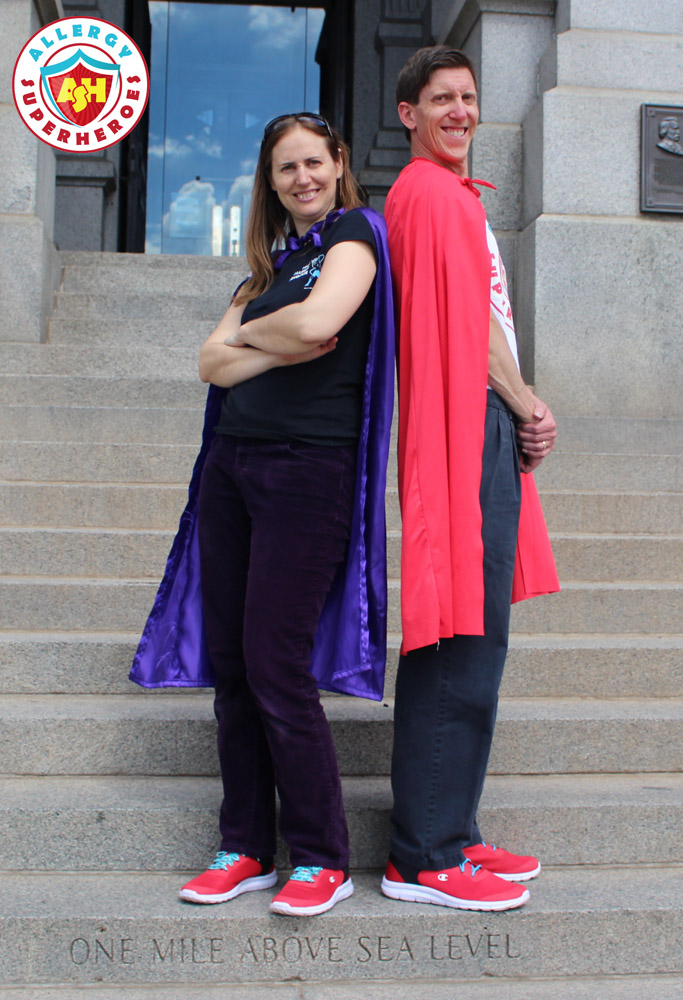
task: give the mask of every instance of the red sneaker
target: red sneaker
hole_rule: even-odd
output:
[[[242,854],[223,852],[219,852],[214,861],[206,871],[182,887],[179,893],[181,899],[195,903],[212,904],[227,901],[245,892],[269,888],[277,883],[277,875],[271,859],[264,865],[260,860],[250,858]]]
[[[332,908],[337,902],[350,896],[354,889],[352,881],[343,871],[327,869],[319,867],[297,866],[286,884],[274,898],[270,905],[271,912],[291,916],[320,914]]]
[[[535,877],[541,872],[541,865],[536,857],[517,855],[496,846],[483,842],[462,849],[468,860],[506,881],[526,881]]]
[[[472,910],[494,911],[511,909],[523,905],[529,898],[529,891],[522,886],[514,885],[467,861],[458,866],[440,871],[418,871],[415,882],[405,880],[390,860],[381,884],[382,892],[388,897],[400,900],[433,904]]]

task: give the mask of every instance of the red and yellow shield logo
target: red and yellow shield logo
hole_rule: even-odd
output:
[[[46,100],[63,119],[79,127],[84,127],[96,121],[102,116],[110,102],[112,94],[116,95],[120,79],[120,68],[117,64],[95,61],[79,48],[69,59],[59,64],[41,69],[41,73]]]

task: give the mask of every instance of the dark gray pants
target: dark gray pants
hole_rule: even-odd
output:
[[[391,853],[396,859],[416,868],[436,870],[451,867],[463,862],[462,847],[483,840],[475,818],[484,781],[496,717],[499,688],[507,651],[511,594],[520,506],[520,477],[514,425],[510,412],[497,394],[488,392],[480,499],[483,521],[485,607],[484,612],[485,636],[457,635],[400,657],[396,687],[394,747],[392,765],[393,807]]]

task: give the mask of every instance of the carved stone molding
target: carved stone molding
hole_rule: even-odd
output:
[[[479,17],[485,14],[503,14],[553,17],[556,9],[556,0],[456,0],[451,9],[439,33],[439,38],[454,34],[459,38],[466,38],[476,23]]]
[[[425,19],[430,9],[430,0],[383,0],[381,17],[375,35],[375,46],[380,56],[380,125],[360,179],[372,197],[377,196],[381,201],[401,168],[408,161],[409,151],[396,113],[395,82],[399,71],[411,53],[430,40],[425,25]]]
[[[404,20],[413,18],[419,21],[422,17],[424,11],[428,4],[428,0],[384,0],[382,15],[382,20],[390,20],[395,19]]]
[[[35,5],[38,12],[39,17],[42,24],[48,24],[55,20],[65,17],[64,10],[62,4],[62,0],[34,0]]]

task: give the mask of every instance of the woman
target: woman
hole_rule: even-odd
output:
[[[290,851],[293,875],[271,903],[272,912],[295,915],[320,914],[351,894],[348,837],[336,757],[317,687],[380,698],[385,651],[386,597],[383,496],[393,393],[393,337],[390,284],[383,223],[377,214],[361,206],[344,143],[320,115],[283,115],[266,125],[257,167],[246,249],[252,272],[200,353],[200,378],[211,383],[203,446],[190,489],[190,500],[130,677],[148,686],[206,683],[197,630],[195,544],[199,550],[204,629],[213,680],[224,797],[220,815],[221,849],[209,869],[180,889],[181,899],[212,904],[275,884],[275,788],[280,797],[280,829]]]

